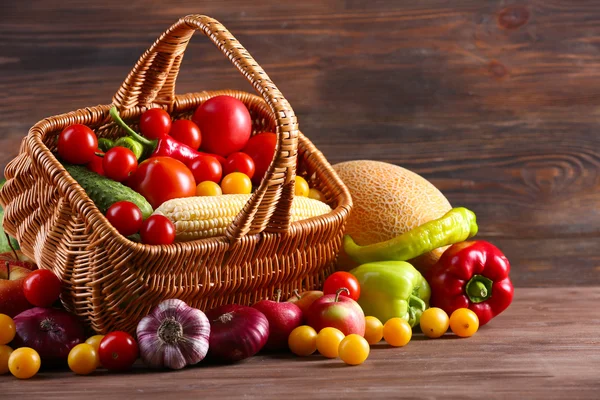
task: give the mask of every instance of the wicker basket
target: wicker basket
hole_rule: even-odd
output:
[[[111,105],[99,105],[44,119],[33,126],[22,142],[19,155],[9,163],[5,171],[7,181],[0,193],[0,201],[6,210],[4,225],[5,231],[17,238],[25,254],[34,259],[40,268],[51,269],[63,280],[62,303],[98,333],[119,330],[134,332],[137,322],[163,299],[178,298],[195,307],[206,309],[225,303],[249,304],[272,295],[278,287],[288,294],[294,289],[317,289],[326,276],[333,271],[351,201],[350,194],[321,153],[299,132],[296,117],[289,104],[263,70],[240,44],[219,22],[206,16],[190,15],[181,19],[166,31],[141,57],[113,99],[123,118],[133,126],[143,111],[152,107],[164,107],[175,119],[188,118],[197,106],[211,97],[224,94],[236,97],[247,105],[253,120],[253,134],[268,131],[277,132],[277,144],[274,158],[263,180],[246,205],[229,227],[225,236],[169,245],[151,246],[133,242],[120,235],[107,221],[83,190],[53,155],[57,135],[67,126],[78,122],[92,127],[99,137],[117,137],[124,134],[111,120],[108,113]],[[175,82],[188,41],[196,30],[202,31],[247,79],[261,96],[230,90],[174,95]],[[293,196],[294,176],[298,173],[304,176],[323,193],[333,209],[331,213],[290,224],[290,208]]]

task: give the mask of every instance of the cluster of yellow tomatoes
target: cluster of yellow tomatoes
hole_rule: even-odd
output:
[[[332,327],[323,328],[318,333],[311,327],[307,325],[299,326],[292,331],[288,339],[288,346],[293,353],[299,356],[309,356],[317,351],[326,358],[339,358],[348,365],[360,365],[368,358],[370,351],[370,346],[378,343],[383,339],[392,347],[402,347],[409,343],[412,337],[412,328],[406,320],[397,317],[389,319],[384,325],[377,317],[367,316],[365,320],[365,333],[364,337],[357,334],[344,335],[340,330]],[[477,315],[469,309],[461,308],[454,311],[450,317],[440,308],[433,307],[424,311],[420,319],[420,328],[424,335],[430,338],[439,338],[450,328],[454,334],[460,337],[469,337],[476,333],[479,327],[479,321]]]

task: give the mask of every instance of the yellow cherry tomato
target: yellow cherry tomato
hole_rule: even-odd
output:
[[[370,345],[372,345],[380,342],[384,335],[383,331],[384,327],[380,320],[378,318],[371,316],[365,316],[365,333],[364,337]]]
[[[34,376],[39,371],[41,364],[41,360],[39,354],[33,348],[23,347],[13,351],[8,360],[8,366],[11,373],[16,377],[20,379],[28,379]]]
[[[331,327],[324,327],[318,334],[316,340],[316,346],[319,353],[328,358],[334,358],[338,357],[338,351],[340,343],[344,338],[345,336],[341,331],[335,328]]]
[[[295,176],[295,194],[296,196],[307,197],[309,194],[309,185],[308,183],[303,177],[299,176]]]
[[[199,184],[196,189],[196,195],[199,196],[215,196],[222,195],[222,191],[220,186],[216,183],[211,181],[204,181]]]
[[[460,337],[470,337],[478,331],[479,325],[479,321],[478,317],[475,312],[467,308],[459,308],[454,311],[451,315],[449,321],[450,328],[454,333]]]
[[[445,311],[441,309],[436,307],[432,307],[424,311],[420,319],[420,327],[422,331],[427,337],[434,338],[439,338],[448,330],[449,326],[449,320],[448,316]]]
[[[370,351],[370,346],[366,339],[357,334],[350,334],[343,339],[339,347],[339,356],[346,364],[353,365],[358,365],[363,363],[368,358]]]
[[[90,337],[84,342],[91,345],[93,345],[92,346],[98,354],[100,343],[104,337],[104,335],[95,335]],[[100,361],[98,356],[98,360],[97,367],[100,367],[101,365]]]
[[[400,347],[404,346],[409,343],[412,337],[412,329],[407,321],[399,317],[395,317],[388,320],[383,327],[383,336],[388,344],[395,347]]]
[[[291,351],[295,354],[299,356],[308,356],[312,354],[316,351],[317,347],[317,332],[311,327],[307,325],[301,325],[303,326],[296,327],[290,334],[288,338],[288,345]]]
[[[8,361],[10,356],[13,351],[13,349],[7,345],[0,345],[0,375],[7,374],[5,373],[9,372]]]
[[[222,179],[221,184],[222,194],[250,194],[252,190],[252,183],[250,178],[246,175],[240,172],[234,172],[227,175]]]
[[[16,326],[12,318],[5,314],[0,314],[0,345],[4,345],[10,343],[14,339],[16,332]]]
[[[81,343],[71,349],[68,356],[68,364],[70,369],[75,373],[79,375],[87,375],[95,371],[99,363],[99,358],[98,353],[93,346],[87,343]]]
[[[310,198],[324,202],[325,202],[325,198],[323,194],[317,189],[315,188],[310,188],[308,193],[308,197]]]

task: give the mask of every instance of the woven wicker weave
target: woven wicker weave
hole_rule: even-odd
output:
[[[25,254],[34,259],[41,268],[52,269],[63,281],[61,300],[66,308],[77,315],[100,334],[117,329],[133,332],[138,321],[163,299],[178,298],[202,310],[226,303],[250,304],[261,298],[270,297],[278,287],[288,294],[294,289],[311,289],[319,287],[326,276],[333,271],[345,221],[351,207],[351,199],[347,190],[320,152],[299,131],[293,110],[269,77],[240,44],[218,21],[205,16],[191,15],[181,19],[165,32],[142,56],[113,99],[123,118],[135,127],[141,113],[149,107],[162,107],[169,111],[174,119],[188,118],[197,106],[211,97],[224,94],[236,97],[247,105],[253,120],[253,134],[268,131],[277,133],[276,155],[261,184],[227,231],[226,236],[170,245],[152,246],[135,243],[124,238],[111,226],[78,184],[65,170],[53,154],[57,135],[67,126],[78,122],[92,127],[99,137],[116,137],[124,134],[109,118],[110,105],[99,105],[44,119],[32,127],[22,142],[19,155],[4,170],[7,181],[0,193],[0,201],[6,209],[4,229],[19,240]],[[232,90],[194,93],[178,96],[174,94],[175,82],[188,41],[196,30],[202,31],[238,69],[254,87],[260,96]],[[333,211],[325,215],[293,223],[289,222],[295,173],[303,175],[324,194]]]

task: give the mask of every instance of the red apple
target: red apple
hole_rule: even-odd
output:
[[[333,327],[338,329],[344,333],[344,335],[357,334],[364,337],[365,331],[365,317],[363,311],[357,302],[349,297],[339,295],[343,291],[349,291],[345,288],[341,288],[334,294],[325,295],[313,302],[308,311],[307,320],[308,324],[318,332],[323,328],[328,327]]]
[[[29,258],[19,250],[15,250],[15,252],[0,253],[0,264],[5,265],[5,261],[9,261],[11,265],[20,266],[32,270],[38,269],[34,261]],[[19,258],[15,258],[15,254],[17,257]]]
[[[23,283],[25,279],[32,271],[29,269],[16,265],[11,265],[11,262],[7,261],[0,265],[0,313],[13,317],[24,311],[33,307],[26,299],[23,290]]]
[[[281,350],[287,348],[288,344],[288,338],[293,329],[301,325],[303,320],[302,310],[295,304],[290,302],[279,302],[282,291],[278,291],[277,301],[269,300],[263,300],[256,303],[252,307],[263,313],[266,317],[269,323],[269,337],[264,349],[269,350]]]
[[[315,291],[317,290],[309,291],[305,291],[300,293],[296,290],[294,292],[294,296],[288,299],[287,302],[293,303],[297,305],[301,309],[305,319],[308,315],[308,310],[314,301],[318,299],[325,294],[321,291]]]

